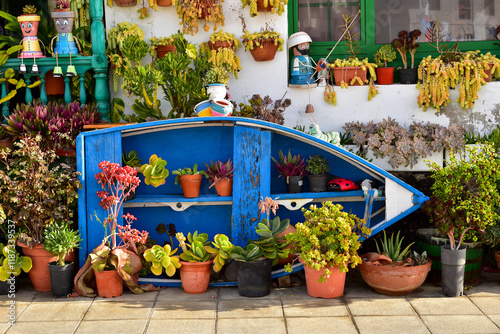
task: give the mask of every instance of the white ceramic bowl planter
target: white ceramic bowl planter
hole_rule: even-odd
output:
[[[207,95],[208,93],[210,101],[217,100],[224,100],[226,96],[227,92],[227,89],[225,85],[216,83],[217,84],[211,84],[207,85]]]

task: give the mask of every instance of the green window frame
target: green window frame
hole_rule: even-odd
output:
[[[360,9],[362,14],[360,22],[361,26],[360,31],[360,52],[358,57],[362,59],[368,57],[370,61],[373,61],[373,55],[383,44],[376,44],[375,39],[375,34],[366,34],[371,29],[375,30],[375,6],[373,0],[360,0]],[[500,58],[500,41],[459,41],[459,47],[461,51],[479,50],[483,53],[490,52]],[[337,41],[335,40],[328,42],[313,42],[310,47],[310,56],[316,61],[323,57],[326,57]],[[288,7],[288,36],[298,31],[298,0],[289,0]],[[421,60],[429,55],[437,56],[436,48],[428,43],[421,43],[415,56],[415,61],[417,65]],[[341,41],[329,57],[330,62],[338,57],[342,59],[347,57],[345,50],[345,42]],[[400,55],[398,54],[397,58],[391,65],[397,68],[402,66]],[[450,46],[455,42],[446,43]],[[293,56],[290,51],[290,60]]]

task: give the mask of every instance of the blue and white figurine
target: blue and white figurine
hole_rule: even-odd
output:
[[[304,32],[298,32],[293,34],[292,34],[288,40],[288,48],[292,49],[294,56],[291,63],[291,68],[290,72],[291,76],[290,81],[290,85],[299,86],[303,86],[305,89],[316,84],[313,76],[315,69],[312,59],[307,55],[309,51],[309,46],[312,40],[308,34]]]

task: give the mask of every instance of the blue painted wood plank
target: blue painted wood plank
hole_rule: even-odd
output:
[[[259,129],[243,126],[235,126],[234,133],[234,164],[235,168],[233,180],[233,204],[232,241],[235,245],[246,246],[248,239],[256,238],[255,227],[258,223],[259,219],[259,211],[257,205],[261,197],[264,197],[270,194],[270,185],[269,181],[270,165],[270,133]]]
[[[162,195],[158,194],[153,195],[136,195],[136,198],[126,202],[127,204],[146,203],[151,203],[174,202],[181,202],[179,203],[188,202],[188,203],[195,202],[200,202],[204,203],[209,202],[223,202],[232,201],[232,196],[221,196],[205,194],[200,194],[200,196],[195,198],[186,198],[182,196],[171,194],[173,195],[165,194]]]
[[[85,169],[85,149],[84,145],[85,141],[83,134],[80,134],[76,140],[76,156],[77,170],[80,172],[79,179],[82,185],[82,188],[78,190],[78,220],[79,232],[81,237],[83,241],[80,243],[79,258],[79,263],[81,267],[85,262],[88,252],[87,242],[88,238],[87,233],[87,209],[86,196],[85,187],[87,176]]]

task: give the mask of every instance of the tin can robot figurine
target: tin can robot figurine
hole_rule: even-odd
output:
[[[290,35],[288,42],[288,48],[292,49],[294,56],[291,63],[290,75],[291,73],[290,85],[301,86],[307,88],[313,85],[316,86],[313,76],[315,69],[312,59],[307,55],[309,51],[309,46],[312,40],[308,34],[304,32],[298,32]]]

